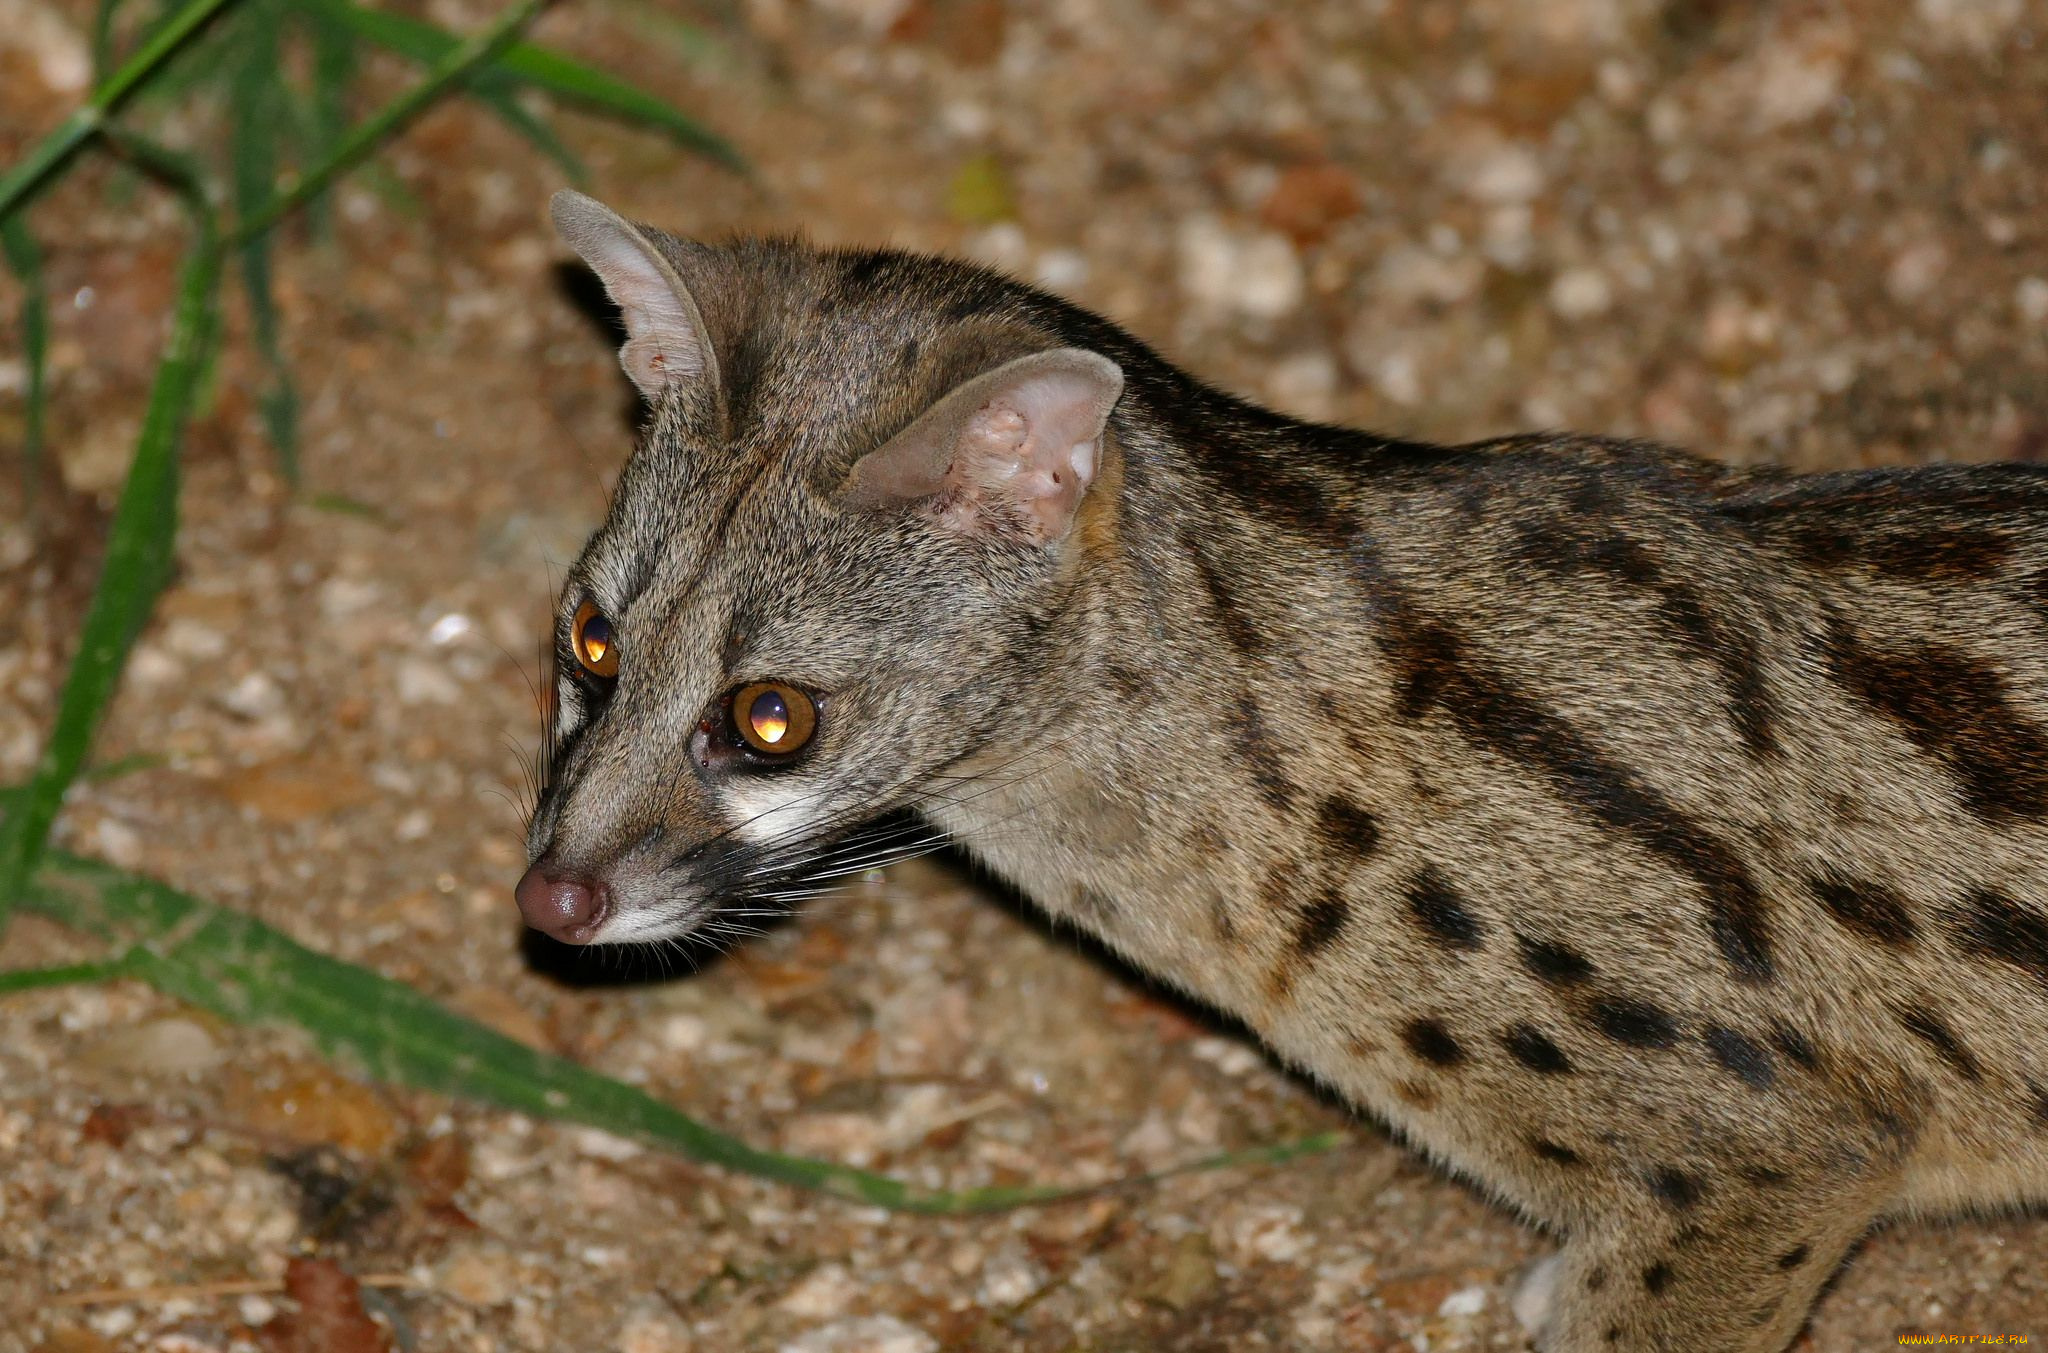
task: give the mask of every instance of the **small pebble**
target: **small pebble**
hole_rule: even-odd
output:
[[[821,1320],[844,1315],[859,1294],[860,1286],[842,1264],[828,1263],[815,1268],[791,1287],[778,1303],[785,1311],[802,1318]]]
[[[2030,324],[2048,323],[2048,279],[2041,276],[2029,276],[2017,282],[2014,292],[2014,305],[2021,319]]]
[[[1191,302],[1201,309],[1218,314],[1237,313],[1251,318],[1274,319],[1294,311],[1302,302],[1307,280],[1293,245],[1285,236],[1273,231],[1249,232],[1233,229],[1214,216],[1197,216],[1183,222],[1177,238],[1180,287]]]
[[[615,1345],[616,1353],[691,1353],[697,1346],[688,1328],[674,1313],[650,1303],[637,1309],[622,1323]]]
[[[780,1346],[780,1353],[936,1353],[940,1346],[936,1339],[893,1316],[871,1316],[841,1321],[811,1330]]]
[[[481,1244],[463,1245],[441,1261],[435,1272],[434,1286],[438,1292],[472,1307],[489,1308],[509,1302],[521,1288],[519,1271],[508,1254],[496,1246]]]
[[[1574,267],[1561,272],[1553,281],[1549,290],[1550,305],[1561,317],[1570,320],[1587,319],[1606,313],[1613,301],[1611,285],[1602,273],[1590,267]]]
[[[221,1063],[222,1053],[216,1038],[203,1026],[189,1017],[170,1016],[107,1034],[85,1054],[87,1063],[103,1070],[142,1074],[187,1075],[208,1071]]]

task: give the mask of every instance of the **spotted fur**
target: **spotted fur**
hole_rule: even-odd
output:
[[[535,861],[604,881],[619,901],[598,940],[681,933],[733,900],[797,886],[859,824],[895,808],[915,811],[1041,904],[1164,979],[1244,1019],[1273,1049],[1566,1240],[1548,1282],[1543,1349],[1771,1353],[1790,1342],[1831,1270],[1875,1221],[2043,1199],[2048,1172],[2048,472],[2009,464],[1803,476],[1733,470],[1655,445],[1548,435],[1445,448],[1294,421],[1204,386],[1107,321],[988,271],[935,258],[747,239],[712,247],[631,229],[572,202],[571,235],[627,306],[630,370],[651,397],[647,435],[563,594],[563,623],[587,599],[613,618],[622,665],[615,683],[564,673],[560,751],[531,830]],[[1122,377],[1100,434],[1028,500],[937,455],[925,496],[877,494],[875,471],[967,381],[1055,350],[1094,354]],[[721,693],[766,678],[819,693],[816,741],[785,766],[756,765],[718,740]],[[688,305],[645,294],[652,256]]]

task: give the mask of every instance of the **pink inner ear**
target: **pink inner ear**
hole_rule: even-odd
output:
[[[1101,384],[1075,372],[1053,371],[1026,378],[994,398],[971,416],[963,430],[945,481],[958,496],[949,516],[957,518],[1001,504],[1017,515],[1034,539],[1049,540],[1063,535],[1098,466],[1098,441],[1107,408]]]
[[[554,198],[554,218],[563,237],[596,272],[619,307],[628,337],[619,354],[622,365],[641,390],[652,399],[669,383],[709,376],[715,385],[716,369],[702,317],[680,278],[651,241],[636,228],[594,200],[566,190]]]
[[[846,476],[842,501],[857,509],[918,505],[951,531],[1045,544],[1062,538],[1070,528],[1081,498],[1100,469],[1103,428],[1125,385],[1121,370],[1105,356],[1080,349],[1055,349],[1021,357],[958,385],[888,442],[863,456]]]

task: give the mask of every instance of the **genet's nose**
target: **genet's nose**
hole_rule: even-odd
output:
[[[515,888],[515,899],[527,925],[555,939],[574,944],[588,943],[607,919],[612,903],[610,888],[600,881],[551,872],[545,868],[550,862],[544,860],[529,867]]]

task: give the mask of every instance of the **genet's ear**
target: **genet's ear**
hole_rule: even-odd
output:
[[[619,353],[622,367],[649,401],[674,382],[702,382],[715,389],[718,383],[717,361],[700,309],[668,259],[641,230],[596,200],[572,190],[561,190],[551,198],[551,212],[558,234],[598,275],[612,299],[619,305],[628,336]]]
[[[1018,358],[955,387],[895,437],[857,462],[841,489],[841,502],[856,509],[918,504],[928,508],[948,530],[1043,544],[1063,539],[1070,528],[1082,497],[1099,470],[1105,422],[1125,386],[1121,368],[1099,353],[1068,347]]]

